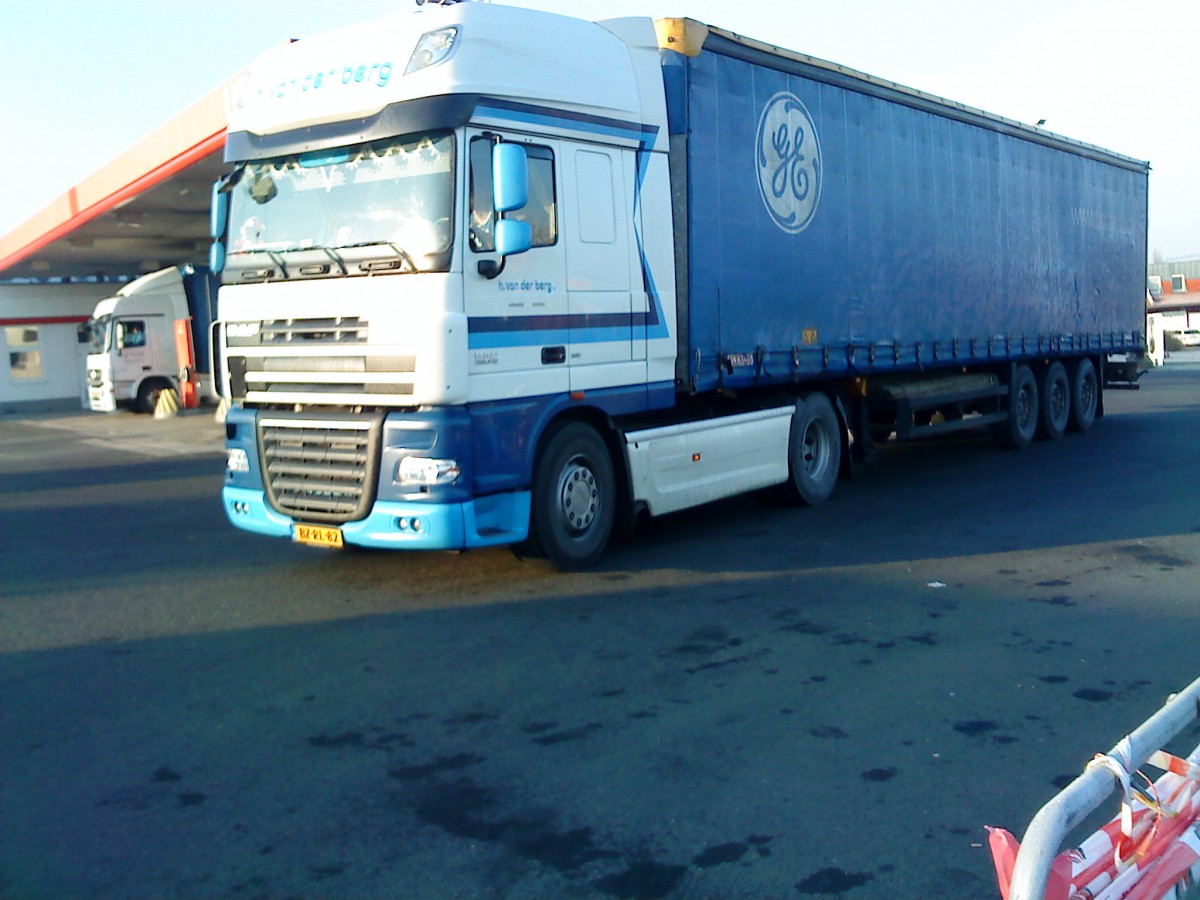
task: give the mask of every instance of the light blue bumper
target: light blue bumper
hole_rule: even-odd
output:
[[[448,504],[377,502],[365,519],[340,525],[343,541],[351,545],[385,549],[439,550],[477,548],[518,542],[527,538],[530,512],[530,492],[516,492],[482,497],[462,503]],[[292,537],[295,520],[277,513],[267,505],[263,492],[226,486],[222,493],[224,509],[231,523],[244,530],[273,537]]]

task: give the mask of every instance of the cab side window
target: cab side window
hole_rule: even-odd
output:
[[[534,248],[554,245],[558,240],[557,221],[557,208],[553,152],[547,147],[526,145],[529,170],[529,201],[523,209],[507,213],[505,217],[531,224]],[[470,245],[474,252],[494,252],[494,226],[496,215],[494,210],[491,171],[491,154],[492,142],[486,138],[473,138],[470,147]]]
[[[140,320],[124,320],[119,323],[119,334],[118,347],[144,347],[146,342],[145,323]]]

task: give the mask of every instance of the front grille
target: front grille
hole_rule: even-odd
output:
[[[324,318],[267,320],[262,322],[259,337],[260,344],[266,346],[301,343],[342,344],[366,343],[369,323],[357,317],[330,317]]]
[[[327,355],[275,356],[242,355],[238,352],[230,352],[227,362],[233,399],[264,403],[313,403],[330,402],[408,405],[414,392],[417,364],[416,355],[331,356]]]
[[[262,321],[230,321],[225,324],[225,338],[229,347],[340,345],[365,344],[368,340],[368,320],[355,316],[271,319]]]
[[[268,497],[275,510],[298,519],[319,522],[340,523],[364,518],[374,498],[382,416],[310,419],[272,414],[260,419],[258,429]]]

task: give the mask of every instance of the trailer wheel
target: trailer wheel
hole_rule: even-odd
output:
[[[1067,425],[1068,430],[1081,433],[1089,430],[1094,422],[1098,406],[1099,388],[1095,366],[1089,358],[1085,357],[1080,359],[1074,364],[1070,378],[1071,391],[1070,414]]]
[[[826,395],[818,392],[806,396],[797,403],[791,426],[788,455],[789,478],[782,486],[784,497],[790,502],[802,505],[814,505],[827,500],[835,488],[840,468],[842,445],[839,419]]]
[[[603,552],[612,533],[617,499],[617,488],[613,465],[607,446],[594,429],[580,422],[569,422],[551,434],[539,457],[534,474],[530,531],[530,544],[560,570],[580,570],[594,564]]]
[[[1039,418],[1038,387],[1032,372],[1028,366],[1023,364],[1014,367],[1008,402],[1008,414],[1005,421],[993,425],[993,437],[1000,446],[1010,449],[1023,449],[1031,444],[1036,434]]]
[[[1047,440],[1056,440],[1062,437],[1069,422],[1071,410],[1071,387],[1064,367],[1061,362],[1055,361],[1048,366],[1043,373],[1039,386],[1039,410],[1037,437]]]

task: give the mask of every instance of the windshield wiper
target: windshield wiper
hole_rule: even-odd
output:
[[[272,250],[269,250],[265,252],[279,268],[281,274],[284,279],[288,279],[290,277],[285,263],[280,252]]]
[[[358,243],[339,246],[338,250],[346,250],[377,247],[381,249],[388,248],[395,255],[391,258],[362,259],[358,264],[363,271],[379,271],[397,268],[397,259],[412,272],[419,272],[418,268],[410,254],[396,243],[388,241],[366,241]]]
[[[332,248],[322,248],[326,255],[327,255],[331,258],[338,269],[340,274],[344,276],[348,274],[344,261]]]

